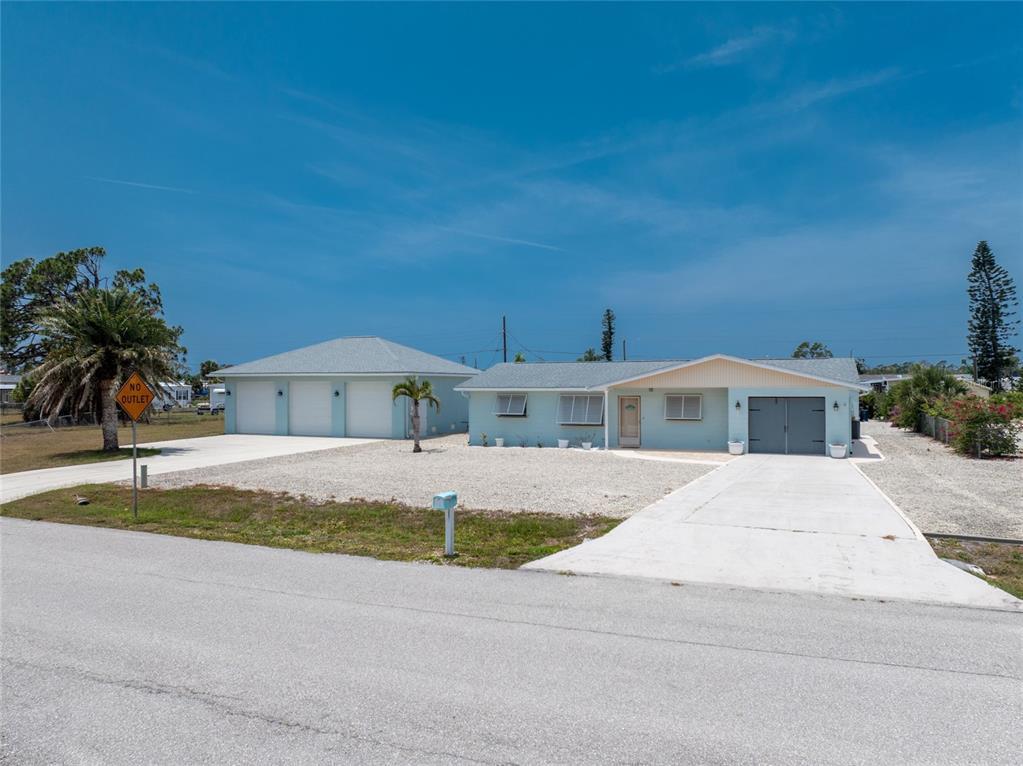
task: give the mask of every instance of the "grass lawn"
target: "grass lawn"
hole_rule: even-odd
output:
[[[927,540],[939,557],[964,561],[981,567],[987,575],[987,582],[1006,591],[1018,598],[1023,599],[1023,546],[1009,544],[937,539]]]
[[[105,484],[61,489],[0,505],[0,515],[27,519],[135,530],[193,538],[246,543],[308,551],[352,554],[390,560],[448,562],[443,556],[444,533],[442,512],[395,504],[363,501],[316,503],[305,499],[272,493],[203,486],[168,489],[147,489],[140,493],[138,522],[132,519],[130,508],[131,488]],[[585,538],[603,535],[622,520],[597,516],[558,517],[546,514],[456,511],[456,556],[449,562],[459,566],[512,568],[577,544]],[[74,495],[89,497],[90,505],[77,506]]]
[[[6,473],[130,457],[131,426],[119,427],[119,442],[122,448],[128,447],[127,454],[102,453],[102,435],[99,425],[58,428],[53,431],[45,427],[14,427],[0,426],[0,473]],[[192,412],[157,413],[150,424],[141,423],[137,426],[139,443],[216,435],[224,432],[223,416],[199,416]]]

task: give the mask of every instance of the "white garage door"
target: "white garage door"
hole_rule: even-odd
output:
[[[332,389],[329,381],[299,381],[293,380],[289,386],[289,433],[293,435],[316,436],[329,436],[331,432],[331,403]]]
[[[393,405],[391,395],[392,386],[385,382],[356,381],[348,383],[346,387],[346,432],[349,437],[379,437],[390,438],[392,434],[392,413]]]
[[[259,434],[273,434],[275,430],[275,403],[276,389],[273,381],[242,381],[238,383],[236,394],[236,429],[238,433]]]

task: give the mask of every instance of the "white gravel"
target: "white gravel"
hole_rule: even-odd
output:
[[[375,500],[395,500],[415,506],[427,506],[437,491],[452,490],[458,492],[460,506],[468,509],[541,512],[556,514],[597,514],[626,517],[713,469],[713,465],[647,460],[627,460],[608,452],[526,447],[467,447],[464,434],[423,441],[423,453],[413,455],[409,441],[389,441],[325,451],[213,467],[153,477],[150,485],[161,487],[204,484],[281,492],[320,500],[361,498]]]
[[[863,434],[875,439],[886,460],[875,462],[864,461],[858,465],[914,522],[924,532],[977,535],[1023,539],[1023,459],[975,459],[963,457],[929,437],[895,428],[884,422],[870,421],[862,425]]]

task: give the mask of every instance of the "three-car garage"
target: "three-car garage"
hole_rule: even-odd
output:
[[[420,407],[421,436],[464,431],[468,428],[468,400],[453,387],[479,372],[460,364],[376,337],[343,338],[216,371],[225,380],[225,431],[231,433],[308,436],[379,438],[404,438],[411,434],[411,408],[408,399],[391,397],[394,385],[410,377],[430,381],[442,411],[431,411],[424,405]]]

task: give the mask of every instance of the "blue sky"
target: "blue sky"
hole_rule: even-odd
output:
[[[193,367],[206,357],[234,363],[342,335],[375,334],[485,367],[494,361],[501,315],[507,313],[513,351],[523,347],[547,359],[567,359],[599,343],[600,314],[613,306],[631,358],[690,357],[716,352],[753,356],[786,355],[804,338],[878,362],[915,356],[956,359],[966,350],[965,278],[975,242],[984,237],[1020,283],[1023,278],[1023,8],[1017,5],[640,5],[4,4],[2,10],[3,261],[102,244],[111,268],[141,265],[163,288],[169,320],[183,325]]]

